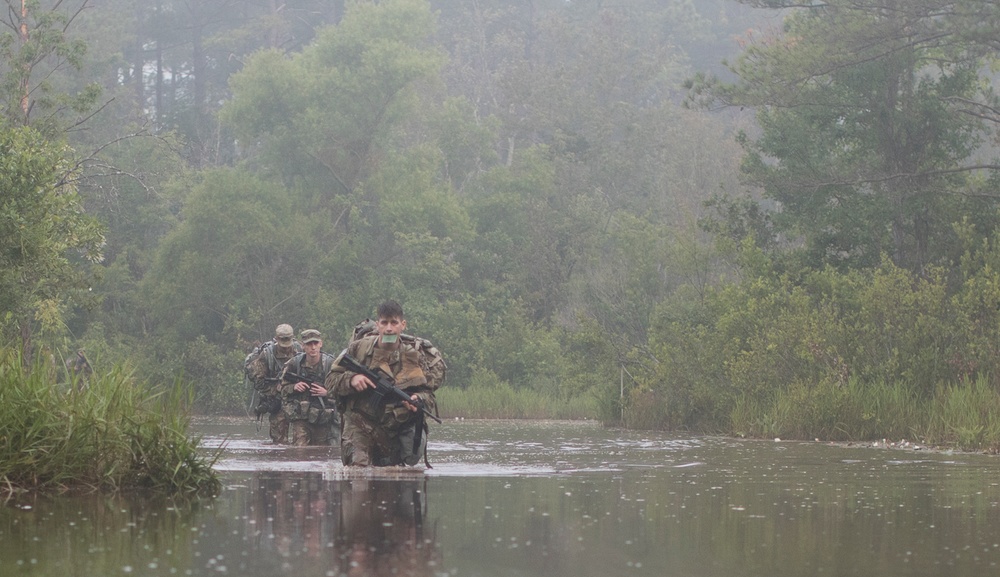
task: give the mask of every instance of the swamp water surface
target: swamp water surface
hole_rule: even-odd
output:
[[[198,423],[193,428],[208,451],[224,446],[217,465],[225,487],[217,499],[186,502],[131,496],[55,496],[13,499],[0,509],[0,576],[165,576],[169,575],[312,576],[421,575],[587,577],[592,576],[971,576],[1000,575],[1000,457],[838,446],[819,443],[756,441],[605,429],[593,423],[565,422],[452,421],[432,428],[429,449],[432,470],[344,470],[334,449],[273,447],[247,420],[222,424]]]

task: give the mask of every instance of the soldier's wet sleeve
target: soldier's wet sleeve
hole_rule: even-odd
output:
[[[347,385],[349,388],[349,378],[350,374],[340,367],[335,365],[331,369],[326,378],[324,384],[330,395],[342,396],[347,394],[344,389],[344,381],[347,380]]]
[[[347,396],[354,392],[350,385],[350,381],[355,373],[349,372],[338,365],[334,364],[327,376],[324,384],[328,391],[328,396]],[[354,357],[357,353],[357,346],[355,346],[356,340],[348,346],[347,353]]]

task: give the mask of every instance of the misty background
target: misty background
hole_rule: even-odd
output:
[[[23,240],[8,242],[1,329],[10,344],[60,359],[83,347],[96,368],[125,362],[150,381],[193,380],[199,411],[240,413],[246,405],[242,357],[280,323],[321,330],[328,353],[345,347],[351,328],[387,297],[402,302],[412,331],[441,348],[449,365],[447,387],[483,395],[541,395],[612,424],[771,434],[791,406],[840,407],[861,390],[898,386],[909,399],[930,399],[943,387],[996,375],[1000,268],[994,242],[997,220],[995,68],[1000,9],[984,1],[833,1],[812,7],[772,0],[490,1],[104,0],[8,3],[3,52],[4,133],[29,125],[39,141],[3,140],[4,151],[46,149],[57,186],[46,207],[73,199],[61,226],[35,231],[51,260],[25,254]],[[844,420],[811,413],[803,418],[835,433]]]

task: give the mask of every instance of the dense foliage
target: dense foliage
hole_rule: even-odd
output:
[[[55,241],[45,283],[26,293],[23,274],[2,277],[3,336],[32,350],[85,346],[97,369],[129,360],[154,382],[194,379],[201,410],[239,412],[247,397],[239,366],[247,348],[283,322],[323,331],[328,351],[340,350],[350,329],[386,297],[403,301],[412,331],[430,339],[446,353],[454,410],[475,416],[595,416],[609,423],[765,435],[846,438],[911,434],[974,446],[1000,446],[1000,435],[978,421],[949,418],[961,394],[996,396],[997,278],[997,100],[993,92],[998,14],[994,4],[969,0],[787,2],[750,0],[605,2],[402,0],[325,2],[77,0],[77,3],[29,2],[27,29],[63,32],[24,36],[17,20],[2,45],[11,57],[3,71],[7,124],[33,124],[66,169],[32,165],[40,183],[54,182],[73,234],[63,239],[32,224],[32,238]],[[9,188],[22,203],[31,191]]]
[[[26,366],[22,359],[8,351],[0,357],[0,482],[5,490],[51,490],[86,487],[94,489],[149,489],[162,494],[213,494],[219,490],[220,482],[208,459],[198,451],[198,440],[188,437],[188,406],[191,401],[190,387],[175,382],[171,387],[151,388],[120,367],[94,376],[62,370],[41,361]]]

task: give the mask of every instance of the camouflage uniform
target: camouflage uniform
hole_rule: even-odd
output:
[[[279,389],[280,377],[284,364],[303,349],[298,341],[293,341],[291,346],[284,347],[273,341],[264,345],[257,359],[252,362],[250,369],[255,389],[260,397],[260,404],[272,403],[274,410],[269,410],[269,435],[273,442],[277,444],[287,443],[289,424],[287,417],[280,409],[280,394]]]
[[[343,415],[341,450],[342,461],[345,465],[380,466],[418,464],[426,446],[426,425],[422,411],[413,412],[400,403],[386,402],[370,389],[360,392],[350,387],[350,380],[355,374],[335,365],[327,380],[327,388],[338,396]],[[417,394],[431,412],[437,413],[434,391],[443,383],[446,367],[440,353],[428,341],[406,335],[401,336],[402,346],[393,352],[375,347],[379,335],[372,335],[354,341],[348,346],[347,353],[372,370],[380,369],[393,377],[397,386],[408,394]]]
[[[319,361],[314,367],[307,366],[305,353],[298,354],[287,363],[282,374],[281,386],[282,412],[288,420],[290,426],[291,444],[296,446],[317,445],[331,445],[334,439],[338,438],[340,433],[339,416],[336,410],[335,399],[331,396],[322,399],[313,395],[308,391],[295,391],[294,386],[300,380],[289,375],[294,374],[311,383],[323,384],[336,358],[321,351]]]

